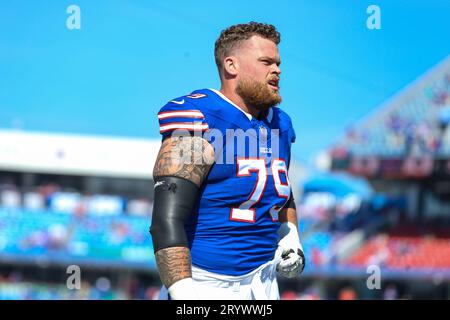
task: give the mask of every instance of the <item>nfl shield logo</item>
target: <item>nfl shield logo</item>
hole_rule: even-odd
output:
[[[259,128],[259,136],[261,140],[266,141],[267,141],[268,132],[267,131],[266,127],[265,127],[261,125]]]

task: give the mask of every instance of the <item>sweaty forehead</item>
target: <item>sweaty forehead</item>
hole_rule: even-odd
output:
[[[248,55],[254,56],[258,58],[264,56],[275,58],[279,58],[279,53],[277,45],[272,41],[255,35],[249,39],[242,42],[239,47],[237,51],[243,54]]]

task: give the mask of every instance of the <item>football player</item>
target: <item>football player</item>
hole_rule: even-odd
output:
[[[180,299],[280,299],[276,276],[294,277],[301,273],[306,263],[297,228],[297,216],[288,176],[291,148],[295,135],[289,116],[277,106],[281,101],[279,87],[281,62],[278,47],[280,35],[273,25],[251,22],[232,26],[222,32],[215,45],[215,57],[221,81],[221,90],[202,89],[169,101],[158,113],[162,144],[154,169],[155,193],[151,231],[157,265],[162,283],[161,298]]]

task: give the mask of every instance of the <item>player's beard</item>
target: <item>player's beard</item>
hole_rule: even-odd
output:
[[[279,104],[282,100],[279,92],[270,88],[267,82],[260,82],[250,78],[240,79],[239,78],[236,89],[236,93],[242,98],[245,103],[254,107],[259,110],[266,110],[270,108]]]

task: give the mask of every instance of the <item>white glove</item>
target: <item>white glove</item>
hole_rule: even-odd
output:
[[[192,278],[185,278],[183,279],[178,281],[173,284],[167,289],[171,299],[174,300],[199,300],[199,298],[196,292],[193,280]]]
[[[282,223],[278,231],[279,238],[278,247],[276,253],[276,257],[281,257],[281,261],[277,264],[276,269],[278,273],[282,276],[289,278],[295,277],[299,275],[303,270],[305,266],[305,259],[302,246],[299,237],[297,228],[292,222],[286,222]]]

